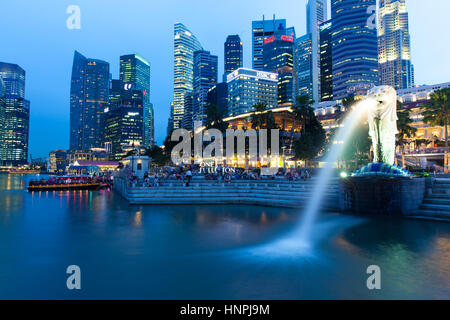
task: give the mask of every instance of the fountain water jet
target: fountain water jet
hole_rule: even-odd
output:
[[[362,118],[369,110],[374,108],[378,103],[375,99],[369,98],[356,103],[353,108],[343,122],[343,124],[336,134],[335,142],[332,146],[330,151],[326,157],[325,162],[325,166],[320,171],[312,191],[312,197],[308,203],[304,212],[304,216],[300,224],[299,239],[300,243],[309,243],[311,228],[316,218],[322,202],[324,195],[333,175],[334,165],[340,157],[345,146],[345,142],[349,139],[356,126]]]

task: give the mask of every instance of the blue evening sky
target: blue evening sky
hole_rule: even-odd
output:
[[[223,44],[228,34],[239,34],[244,42],[244,65],[251,68],[251,21],[262,18],[263,13],[269,20],[275,13],[278,18],[286,18],[289,26],[295,26],[298,36],[304,35],[306,28],[305,0],[208,0],[47,0],[0,0],[0,61],[16,63],[26,70],[26,96],[31,102],[30,152],[35,157],[46,157],[49,151],[60,148],[68,148],[69,138],[69,98],[71,69],[74,49],[89,57],[109,61],[114,79],[119,77],[119,55],[137,52],[152,63],[151,86],[151,97],[155,110],[155,135],[160,144],[165,137],[168,116],[173,93],[173,23],[182,22],[194,33],[206,49],[219,56],[219,78],[223,72]],[[408,0],[408,5],[412,43],[412,54],[417,84],[432,84],[450,81],[450,64],[448,58],[450,47],[447,35],[450,25],[448,15],[450,4],[449,0],[434,0],[430,1]],[[73,4],[81,7],[81,30],[66,29],[66,8]]]

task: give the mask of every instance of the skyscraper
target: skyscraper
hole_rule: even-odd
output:
[[[298,90],[297,95],[299,96],[308,95],[312,100],[313,96],[313,89],[312,66],[312,41],[311,34],[307,34],[297,39],[296,44],[296,53],[295,57],[296,61],[297,83]]]
[[[397,89],[406,89],[414,86],[414,76],[413,65],[411,61],[410,36],[409,32],[408,13],[406,9],[406,0],[385,0],[380,2],[378,33],[378,50],[379,74],[379,82],[383,85],[389,85]]]
[[[224,82],[228,74],[239,68],[243,67],[243,44],[238,34],[228,36],[224,45]]]
[[[145,127],[144,120],[144,93],[140,90],[127,90],[122,96],[120,100],[106,109],[104,114],[105,132],[105,142],[111,145],[111,156],[112,160],[121,160],[126,154],[126,149],[131,147],[142,145],[144,144],[143,129]]]
[[[120,57],[120,80],[125,91],[133,89],[142,91],[144,108],[143,112],[144,118],[144,130],[143,134],[144,140],[143,144],[148,147],[153,141],[151,122],[153,117],[152,113],[152,109],[150,105],[150,74],[151,70],[149,62],[137,54],[130,54],[128,55],[124,55]]]
[[[353,94],[357,91],[366,89],[378,84],[378,57],[377,32],[376,27],[370,23],[376,7],[376,0],[332,0],[331,4],[332,18],[332,40],[333,46],[332,50],[333,68],[333,93],[334,99],[341,99]]]
[[[252,64],[254,70],[263,70],[264,68],[263,53],[264,41],[268,38],[274,35],[276,31],[286,30],[286,19],[275,19],[275,15],[272,20],[265,20],[263,15],[263,20],[255,21],[252,22]]]
[[[168,132],[181,127],[184,111],[184,99],[186,92],[193,92],[193,76],[194,52],[203,49],[200,43],[194,35],[181,23],[176,23],[174,27],[174,100],[171,106],[171,113],[168,125]]]
[[[272,73],[249,69],[241,68],[228,75],[227,79],[228,83],[228,116],[234,116],[247,113],[254,110],[254,106],[258,103],[265,103],[271,109],[277,107],[277,98],[278,76],[276,73]]]
[[[327,5],[326,0],[308,0],[307,7],[307,33],[311,34],[312,60],[312,86],[313,84],[312,92],[312,96],[313,100],[318,101],[320,100],[320,38],[319,25],[327,20]]]
[[[74,56],[71,83],[70,106],[70,150],[89,150],[89,149],[103,146],[103,126],[102,122],[104,110],[108,106],[109,100],[109,63],[101,60],[87,58],[75,51]]]
[[[331,20],[330,20],[323,23],[320,27],[320,83],[321,101],[333,101],[333,77],[332,54],[332,35],[331,31],[332,24]]]
[[[192,92],[187,92],[185,95],[184,104],[184,108],[185,108],[183,117],[182,122],[182,128],[186,129],[187,130],[192,130],[193,128],[193,96]]]
[[[28,157],[29,125],[30,115],[30,102],[25,99],[25,72],[18,64],[13,64],[0,62],[0,132],[1,143],[0,146],[0,164],[9,166],[13,166],[27,163]]]
[[[217,84],[218,70],[218,57],[214,55],[211,55],[209,51],[202,50],[194,52],[194,63],[193,74],[194,78],[193,85],[193,121],[200,121],[204,122],[206,119],[206,110],[208,103],[207,94],[210,89]]]
[[[294,103],[296,94],[295,89],[295,85],[294,60],[294,38],[283,34],[276,34],[266,39],[264,43],[263,57],[264,65],[264,71],[272,72],[278,74],[278,99],[277,103],[279,107],[288,106],[292,106]]]

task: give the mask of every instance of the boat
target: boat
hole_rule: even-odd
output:
[[[94,180],[88,176],[64,176],[62,177],[51,178],[47,180],[34,181],[30,181],[27,190],[30,192],[52,191],[93,190],[98,190],[110,186],[102,182],[98,182]]]

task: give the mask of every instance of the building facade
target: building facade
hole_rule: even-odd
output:
[[[105,141],[111,144],[111,160],[121,160],[126,154],[127,148],[132,147],[144,146],[144,133],[143,128],[145,127],[144,118],[144,96],[141,90],[136,90],[127,97],[124,96],[119,102],[105,110]]]
[[[226,82],[221,82],[223,83],[219,83],[210,89],[207,94],[208,104],[215,105],[219,106],[221,114],[227,114],[228,104],[228,86]]]
[[[320,26],[320,101],[333,101],[333,75],[332,52],[332,24],[331,20],[324,23]]]
[[[296,74],[294,71],[294,46],[295,48],[294,38],[290,36],[276,34],[268,38],[265,41],[263,53],[264,59],[264,71],[272,72],[278,74],[278,96],[277,103],[278,107],[291,106],[295,103],[296,90],[295,89]]]
[[[186,92],[193,92],[193,82],[194,52],[203,49],[200,43],[194,35],[181,23],[177,23],[174,27],[174,100],[171,106],[171,113],[168,125],[168,132],[180,128],[184,113],[184,99]]]
[[[103,127],[102,120],[104,109],[109,105],[109,86],[110,68],[109,63],[101,60],[87,58],[75,50],[72,70],[70,100],[70,150],[87,150],[103,146]]]
[[[144,112],[144,133],[143,131],[144,141],[143,145],[147,147],[152,144],[154,139],[153,134],[152,121],[153,117],[150,99],[150,78],[151,68],[149,62],[137,54],[132,54],[128,55],[124,55],[120,57],[120,80],[125,91],[132,90],[139,90],[143,92]]]
[[[0,132],[1,141],[0,148],[0,164],[6,166],[14,166],[28,164],[29,125],[30,117],[30,102],[25,99],[25,71],[19,66],[15,64],[0,62]]]
[[[297,95],[299,96],[308,95],[312,100],[313,96],[313,89],[312,66],[312,41],[311,34],[307,34],[297,39],[296,44],[296,52],[295,59],[297,78]]]
[[[227,115],[230,117],[250,112],[254,110],[254,106],[258,103],[265,103],[271,109],[277,107],[277,103],[278,97],[277,93],[278,85],[278,75],[274,73],[242,68],[241,68],[228,75],[227,79],[228,83],[228,111]]]
[[[333,93],[334,99],[341,99],[354,94],[355,91],[366,89],[378,84],[378,52],[376,20],[376,0],[331,0],[332,22],[332,40],[333,46],[332,50],[333,70]]]
[[[211,55],[209,51],[202,50],[194,52],[193,87],[193,121],[201,121],[204,125],[206,118],[206,112],[208,105],[207,92],[217,84],[218,72],[218,57],[214,55]]]
[[[408,14],[406,7],[406,0],[385,0],[380,2],[379,13],[378,36],[378,51],[379,73],[379,84],[391,86],[398,90],[414,87],[414,72],[413,65],[411,61],[411,53]]]
[[[252,68],[255,70],[264,70],[264,56],[263,58],[264,41],[268,38],[272,36],[278,31],[278,32],[286,30],[286,19],[275,19],[275,15],[272,20],[265,20],[264,15],[262,20],[252,22]]]
[[[312,88],[312,98],[315,102],[320,100],[320,32],[319,27],[323,22],[327,21],[327,4],[326,0],[308,0],[306,11],[307,13],[307,34],[311,34],[311,60],[312,68],[311,66]]]
[[[224,45],[224,81],[226,81],[226,77],[232,72],[237,69],[243,67],[243,44],[238,34],[228,36]]]
[[[185,109],[182,121],[182,128],[186,129],[187,130],[192,130],[193,128],[193,100],[193,96],[192,92],[187,92],[185,95],[184,103],[184,107]]]

